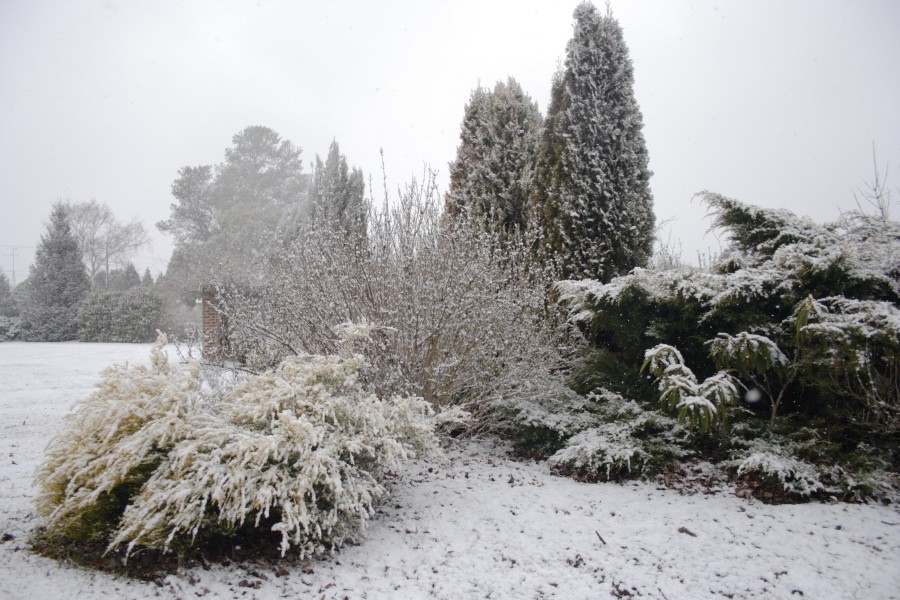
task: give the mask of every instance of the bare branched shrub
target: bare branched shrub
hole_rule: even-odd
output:
[[[377,325],[379,333],[364,344],[371,363],[365,377],[377,394],[410,394],[423,397],[435,406],[464,405],[485,424],[492,405],[534,401],[564,389],[559,373],[566,354],[564,324],[548,305],[546,293],[553,276],[531,262],[527,236],[502,243],[493,234],[465,223],[451,223],[441,216],[442,203],[431,176],[420,184],[414,181],[399,193],[398,201],[370,211],[367,239],[349,238],[331,228],[308,225],[294,241],[283,248],[259,274],[252,287],[224,287],[224,311],[231,328],[229,335],[236,359],[253,369],[265,368],[287,355],[303,353],[333,353],[336,349],[335,325],[348,321]]]

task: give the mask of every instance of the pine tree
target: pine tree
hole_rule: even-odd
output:
[[[367,225],[367,209],[364,197],[365,185],[362,171],[357,168],[350,169],[345,156],[341,154],[338,143],[334,140],[330,145],[328,155],[324,164],[317,155],[314,169],[311,196],[312,218],[317,221],[328,223],[352,236],[365,237]]]
[[[648,154],[642,132],[642,117],[633,92],[633,70],[621,27],[611,15],[601,16],[592,4],[582,3],[575,10],[574,34],[568,45],[564,69],[555,76],[543,134],[530,208],[534,220],[543,230],[542,256],[557,261],[564,276],[571,278],[589,278],[606,281],[635,267],[645,265],[651,256],[655,220],[649,183]]]
[[[154,280],[148,266],[145,271],[141,280],[141,287],[152,287],[154,283]]]
[[[498,82],[492,92],[480,87],[473,91],[465,110],[456,158],[450,165],[450,187],[446,199],[446,211],[452,218],[482,218],[489,226],[496,225],[505,234],[525,228],[528,196],[539,144],[542,118],[537,106],[512,77],[506,83]]]
[[[35,341],[61,341],[78,339],[77,320],[78,308],[91,287],[77,242],[71,230],[65,207],[58,203],[53,206],[49,225],[36,251],[35,262],[31,267],[28,280],[30,288],[28,300],[22,308],[22,323],[26,338]]]

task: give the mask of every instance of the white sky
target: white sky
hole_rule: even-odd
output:
[[[220,163],[233,135],[248,125],[266,125],[302,148],[307,164],[336,138],[350,161],[381,182],[379,148],[383,148],[392,187],[420,174],[426,164],[440,171],[441,189],[446,190],[448,163],[454,158],[463,109],[472,89],[514,76],[545,111],[551,78],[571,36],[572,11],[578,2],[458,0],[328,1],[0,0],[0,269],[22,282],[55,199],[106,201],[121,220],[140,218],[155,240],[135,261],[140,271],[149,265],[154,275],[165,269],[172,246],[153,226],[169,214],[171,184],[181,166]],[[685,259],[719,247],[692,195],[705,188],[762,206],[783,207],[827,221],[854,205],[852,192],[872,176],[872,143],[876,146],[881,169],[889,165],[896,215],[900,186],[900,1],[756,0],[612,0],[635,66],[636,95],[643,112],[657,218],[675,218],[671,236],[682,241]]]

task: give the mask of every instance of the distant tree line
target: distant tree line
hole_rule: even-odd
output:
[[[39,244],[27,278],[12,291],[5,276],[0,277],[0,340],[48,341],[53,342],[79,339],[90,341],[144,342],[154,339],[156,329],[164,325],[163,299],[154,291],[154,279],[147,268],[142,278],[128,258],[149,239],[143,227],[137,220],[124,224],[118,222],[107,205],[92,200],[84,203],[58,202],[53,206],[47,228]]]

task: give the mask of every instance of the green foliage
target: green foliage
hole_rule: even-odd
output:
[[[456,158],[450,165],[450,186],[446,199],[446,212],[452,219],[481,219],[489,229],[496,227],[505,236],[525,229],[528,199],[538,148],[542,118],[537,106],[512,77],[506,83],[498,82],[492,91],[480,87],[473,91],[464,112]]]
[[[796,319],[797,335],[803,349],[801,365],[805,382],[827,396],[835,396],[840,411],[856,426],[885,434],[900,433],[900,310],[894,303],[833,297],[817,300],[809,296],[798,311]]]
[[[78,316],[79,333],[81,341],[90,342],[115,342],[136,343],[153,341],[164,323],[164,303],[162,298],[154,292],[145,288],[134,288],[124,291],[101,291],[90,294],[81,307]]]
[[[546,260],[558,262],[564,277],[586,277],[606,281],[647,263],[652,253],[655,220],[649,183],[648,154],[642,131],[642,116],[633,93],[633,69],[621,27],[611,15],[602,16],[593,5],[584,1],[574,12],[574,34],[567,47],[564,69],[554,78],[531,199],[531,218],[545,235],[537,252]]]
[[[703,432],[709,431],[714,426],[727,428],[731,408],[739,398],[737,383],[727,372],[721,371],[699,383],[693,372],[684,364],[684,360],[679,350],[669,345],[661,344],[647,351],[641,372],[646,370],[657,379],[660,393],[659,402],[670,412],[677,413],[679,424],[688,423],[691,430],[696,428]]]
[[[77,339],[77,312],[82,301],[88,292],[90,285],[77,242],[72,232],[64,205],[57,203],[53,208],[47,229],[36,251],[35,262],[30,266],[28,292],[21,306],[21,317],[22,337],[32,341],[64,341]]]
[[[732,368],[745,373],[763,374],[769,371],[784,371],[791,362],[771,339],[763,336],[741,332],[733,336],[722,332],[713,340],[707,342],[710,348],[710,355],[714,360],[717,368],[722,369]]]
[[[549,459],[550,468],[562,474],[588,481],[617,481],[655,474],[664,466],[691,453],[683,449],[683,430],[671,419],[655,412],[646,410],[636,403],[607,390],[601,389],[586,396],[587,402],[586,409],[594,416],[591,422],[566,440]]]

